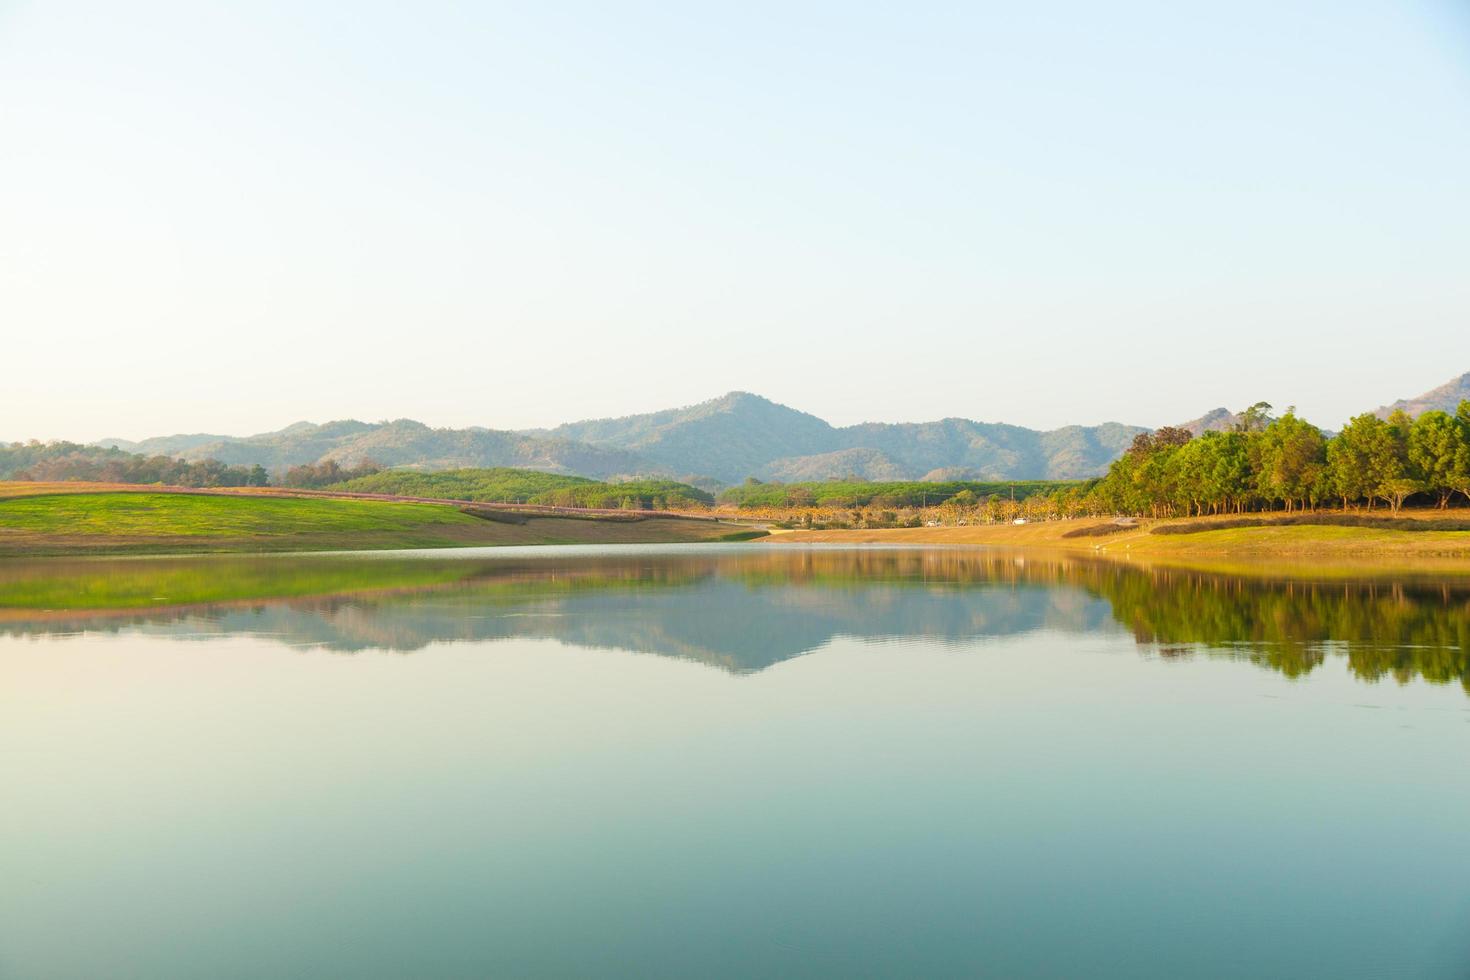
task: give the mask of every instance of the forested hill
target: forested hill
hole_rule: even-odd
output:
[[[333,490],[503,503],[526,503],[568,507],[662,509],[685,509],[713,504],[712,494],[675,481],[650,479],[613,483],[598,482],[586,478],[521,469],[487,468],[428,472],[400,469],[386,470],[331,485]]]
[[[1098,475],[1145,428],[1112,423],[1094,427],[1074,426],[1046,432],[1010,425],[953,418],[927,423],[870,423],[837,428],[818,418],[749,393],[735,392],[688,408],[620,418],[571,423],[541,434],[585,441],[632,452],[672,472],[704,474],[728,484],[749,476],[782,480],[817,480],[853,476],[864,479],[1067,479]]]
[[[748,393],[734,393],[698,405],[631,417],[570,423],[551,430],[435,429],[408,418],[380,424],[346,420],[322,424],[298,423],[282,430],[245,437],[199,434],[168,436],[136,442],[114,439],[98,443],[137,453],[262,466],[272,471],[331,460],[349,468],[370,460],[382,466],[438,470],[475,467],[514,467],[603,479],[659,476],[711,485],[737,483],[752,475],[767,480],[818,480],[842,478],[905,480],[1073,479],[1101,474],[1144,428],[1113,423],[1094,427],[1076,426],[1045,432],[1009,425],[954,418],[928,423],[895,424],[873,423],[839,428],[811,415]]]
[[[407,418],[378,424],[347,420],[323,424],[297,423],[282,430],[245,437],[200,434],[154,438],[135,443],[119,440],[103,440],[100,444],[147,455],[176,455],[188,460],[216,459],[228,464],[257,464],[272,470],[332,460],[348,468],[370,460],[384,467],[408,466],[428,470],[500,466],[532,469],[598,478],[641,475],[655,468],[634,453],[567,440],[485,428],[437,429]]]

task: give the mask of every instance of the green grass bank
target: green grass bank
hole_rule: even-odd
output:
[[[751,529],[732,524],[668,517],[596,519],[536,515],[514,523],[485,519],[451,505],[325,498],[300,498],[251,495],[127,492],[73,492],[0,498],[0,555],[145,554],[351,550],[501,545],[604,543],[654,543],[728,540]]]

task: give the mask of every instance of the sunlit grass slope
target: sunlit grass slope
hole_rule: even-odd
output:
[[[101,492],[22,496],[0,499],[0,554],[167,553],[202,551],[279,551],[437,547],[510,544],[591,543],[649,543],[721,539],[736,530],[727,525],[670,518],[618,521],[534,518],[518,525],[485,520],[448,505],[341,499],[171,493]]]

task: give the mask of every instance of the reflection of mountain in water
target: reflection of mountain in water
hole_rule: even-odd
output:
[[[285,643],[348,652],[379,648],[407,653],[436,642],[500,640],[515,637],[546,638],[584,647],[615,648],[689,659],[737,671],[758,670],[817,649],[839,635],[878,640],[918,636],[952,643],[1048,628],[1079,633],[1109,627],[1108,604],[1076,588],[980,581],[964,584],[901,578],[894,581],[744,580],[730,568],[710,569],[707,564],[694,575],[600,579],[591,587],[575,577],[523,580],[492,592],[474,583],[385,596],[369,594],[192,610],[131,618],[79,619],[10,625],[9,632],[68,631],[128,628],[145,634],[181,638],[242,634],[273,637]]]
[[[759,670],[821,647],[838,635],[877,640],[912,636],[952,643],[1045,630],[1074,633],[1127,630],[1146,649],[1164,656],[1204,654],[1247,659],[1296,677],[1313,669],[1332,651],[1346,654],[1359,677],[1465,681],[1470,643],[1470,594],[1463,585],[1398,583],[1269,581],[1069,559],[1021,561],[992,554],[940,551],[799,551],[769,548],[716,554],[544,560],[442,560],[426,575],[424,565],[352,565],[353,591],[330,597],[213,604],[141,613],[77,613],[0,623],[3,632],[26,634],[124,629],[177,638],[238,634],[269,636],[289,644],[349,652],[370,649],[413,651],[434,642],[544,637],[584,647],[615,648],[684,658],[738,672]],[[140,565],[118,562],[116,575],[147,574]]]
[[[951,589],[882,585],[857,589],[751,587],[721,577],[677,588],[528,597],[511,605],[480,605],[472,594],[429,594],[381,603],[354,601],[315,605],[293,604],[223,614],[217,622],[224,630],[274,634],[288,642],[344,650],[375,648],[411,650],[442,640],[490,640],[517,637],[549,638],[583,647],[617,648],[685,658],[740,671],[761,669],[819,648],[838,635],[875,639],[917,636],[953,642],[1016,634],[1045,627],[1072,630],[1094,629],[1110,622],[1106,604],[1076,591],[1035,587]]]

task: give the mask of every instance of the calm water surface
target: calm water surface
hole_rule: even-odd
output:
[[[1270,580],[967,551],[820,550],[730,546],[295,557],[3,562],[0,582],[0,978],[858,977],[862,976],[1470,978],[1470,583],[1328,577]]]

